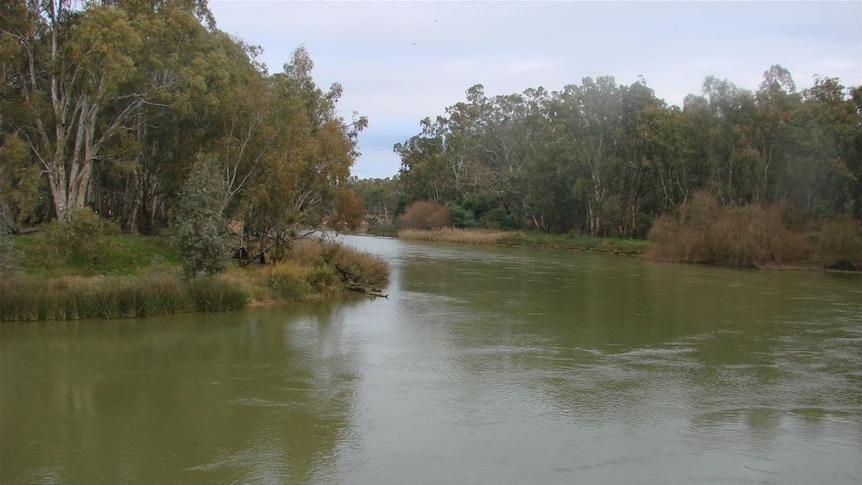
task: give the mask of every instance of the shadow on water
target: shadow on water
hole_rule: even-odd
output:
[[[188,315],[155,319],[7,325],[2,326],[2,468],[3,483],[296,483],[324,481],[341,447],[350,446],[357,383],[361,378],[357,363],[358,350],[342,341],[344,315],[351,306],[318,305],[270,308],[230,314]]]

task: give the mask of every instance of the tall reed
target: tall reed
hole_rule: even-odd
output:
[[[98,277],[92,278],[70,277],[39,279],[21,276],[4,279],[0,284],[0,321],[67,320],[95,318],[109,319],[153,316],[190,311],[228,311],[244,308],[246,301],[245,293],[230,283],[213,278],[199,278],[186,283],[174,274],[153,273],[138,277]]]

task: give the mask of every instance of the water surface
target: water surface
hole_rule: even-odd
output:
[[[636,258],[574,252],[424,244],[366,237],[346,237],[348,243],[384,256],[394,268],[388,299],[250,309],[242,312],[131,320],[1,325],[0,330],[0,483],[302,483],[387,484],[422,483],[781,483],[859,483],[862,473],[862,278],[853,275],[799,272],[771,272],[648,263]]]

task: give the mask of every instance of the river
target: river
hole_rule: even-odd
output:
[[[0,324],[0,482],[14,484],[170,483],[341,484],[693,484],[697,483],[810,484],[858,484],[862,479],[862,276],[813,272],[780,272],[650,263],[638,258],[552,250],[475,247],[344,236],[345,242],[384,257],[394,269],[386,298],[255,308],[229,314],[200,314],[130,320]]]

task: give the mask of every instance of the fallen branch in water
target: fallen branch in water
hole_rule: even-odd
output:
[[[360,292],[373,297],[382,297],[388,299],[388,295],[383,293],[381,289],[372,287],[372,286],[363,284],[359,282],[360,276],[355,275],[335,264],[333,265],[340,274],[347,288],[351,291]]]

